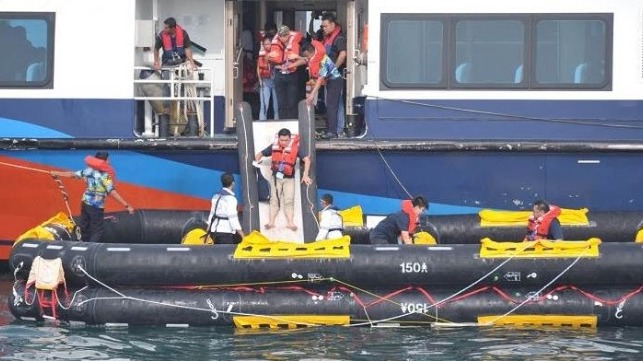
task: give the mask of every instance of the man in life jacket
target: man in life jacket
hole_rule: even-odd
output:
[[[337,209],[333,204],[333,196],[329,194],[323,194],[320,200],[320,204],[322,208],[320,212],[319,225],[319,231],[316,240],[335,239],[343,237],[343,220]]]
[[[158,71],[162,66],[167,67],[179,65],[187,61],[190,69],[195,69],[195,64],[192,55],[190,38],[187,32],[178,25],[173,17],[169,17],[164,22],[164,28],[156,38],[154,50],[154,61],[153,68]],[[169,115],[170,101],[163,101],[163,112],[159,114],[159,122],[158,129],[159,137],[169,137],[170,133],[170,117]],[[171,93],[169,84],[163,84],[163,97],[170,97]],[[170,72],[164,69],[161,73],[162,80],[170,80]],[[162,50],[161,60],[159,63],[159,50]]]
[[[346,65],[347,49],[346,38],[342,33],[341,27],[337,22],[335,15],[331,13],[325,13],[322,17],[322,22],[321,26],[324,34],[323,43],[326,53],[335,64],[343,80],[346,70]],[[342,91],[340,95],[340,100],[337,107],[337,116],[336,133],[341,137],[345,136],[345,104],[345,82],[342,83]]]
[[[267,56],[267,60],[274,65],[276,69],[275,78],[275,85],[277,96],[279,100],[279,114],[282,119],[298,119],[298,102],[303,98],[305,85],[298,72],[299,67],[306,65],[304,61],[299,59],[300,47],[300,43],[302,40],[302,34],[298,32],[290,30],[288,26],[282,24],[272,42],[271,49]]]
[[[95,156],[86,156],[85,161],[87,167],[76,172],[71,172],[51,171],[50,174],[55,177],[59,176],[82,179],[86,182],[86,188],[82,196],[80,218],[78,225],[81,231],[81,240],[88,242],[100,242],[103,234],[104,211],[105,201],[108,195],[110,195],[123,205],[130,214],[134,214],[134,208],[127,203],[116,190],[114,184],[114,173],[113,168],[108,164],[108,152],[97,152]]]
[[[532,241],[541,239],[556,240],[563,240],[563,235],[562,228],[558,219],[557,218],[560,213],[560,208],[554,205],[550,205],[542,200],[536,200],[533,205],[533,214],[529,217],[527,235],[525,236],[524,241]]]
[[[297,157],[304,163],[304,169],[301,178],[301,182],[308,185],[312,184],[312,180],[309,176],[311,161],[309,156],[302,151],[299,146],[299,136],[291,134],[290,130],[286,128],[282,128],[278,133],[274,143],[265,148],[260,152],[256,154],[254,164],[256,167],[263,157],[271,157],[271,163],[272,175],[270,184],[271,190],[269,213],[269,221],[265,226],[266,229],[271,229],[275,227],[275,221],[280,209],[283,208],[287,223],[287,228],[294,231],[298,230],[293,220],[294,214],[295,178],[295,169]]]
[[[315,85],[306,99],[306,104],[315,104],[317,95],[321,86],[325,84],[326,94],[326,133],[321,137],[324,139],[338,138],[337,127],[337,122],[338,108],[344,83],[344,80],[332,60],[326,55],[322,44],[315,40],[306,44],[302,48],[302,54],[305,60],[308,64],[309,76],[315,81]]]
[[[188,33],[178,25],[172,16],[164,20],[164,28],[156,38],[155,44],[154,61],[154,67],[157,71],[162,66],[171,66],[178,65],[187,61],[191,69],[195,68],[194,62],[191,49],[191,41]],[[163,49],[160,63],[158,54],[160,49]]]
[[[374,228],[370,231],[369,236],[371,244],[412,244],[413,241],[411,237],[417,225],[419,215],[428,207],[428,203],[425,198],[421,196],[417,196],[411,200],[406,200],[402,202],[402,210],[389,215],[385,218]]]
[[[238,211],[237,207],[238,203],[234,191],[234,179],[231,173],[224,173],[220,177],[222,189],[212,197],[210,213],[208,219],[208,233],[211,234],[215,244],[235,244],[235,232],[242,238],[245,236],[238,218]]]

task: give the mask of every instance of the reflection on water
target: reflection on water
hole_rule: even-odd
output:
[[[6,296],[11,288],[11,281],[0,281],[0,359],[5,360],[256,360],[462,360],[638,360],[643,358],[643,328],[611,328],[595,330],[482,328],[444,329],[410,328],[327,328],[269,331],[235,330],[231,328],[167,328],[163,327],[141,328],[112,328],[88,326],[72,326],[54,327],[48,324],[37,326],[31,323],[16,323],[6,307]]]

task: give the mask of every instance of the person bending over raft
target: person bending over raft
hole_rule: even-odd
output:
[[[378,224],[375,228],[370,231],[369,236],[371,244],[412,244],[413,241],[411,237],[417,225],[419,215],[428,207],[428,203],[425,198],[421,196],[417,196],[411,200],[406,200],[402,202],[402,210],[398,212],[389,215]]]
[[[532,241],[541,239],[556,240],[563,240],[563,232],[559,221],[557,218],[560,213],[560,208],[554,205],[550,205],[542,200],[537,200],[533,206],[533,214],[529,217],[527,234],[524,239],[524,241]]]

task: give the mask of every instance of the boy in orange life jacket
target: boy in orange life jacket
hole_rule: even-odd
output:
[[[556,206],[547,204],[544,200],[538,200],[534,202],[533,209],[533,214],[529,218],[528,231],[524,241],[531,241],[540,239],[557,240],[563,240],[563,232],[559,221],[556,217],[560,214],[560,208]]]
[[[266,56],[270,51],[272,41],[272,37],[266,35],[262,40],[261,48],[257,60],[257,71],[260,87],[260,105],[259,120],[266,120],[267,118],[268,106],[272,97],[274,119],[279,119],[278,102],[276,90],[274,82],[274,67],[268,61]]]
[[[293,221],[295,187],[295,172],[296,158],[299,157],[304,164],[304,168],[301,182],[309,185],[313,183],[309,176],[310,164],[310,158],[307,154],[303,154],[299,146],[299,135],[291,135],[290,129],[284,128],[278,132],[275,142],[256,154],[255,161],[258,162],[264,157],[271,157],[272,163],[272,175],[270,185],[271,190],[270,203],[269,221],[265,226],[266,230],[275,227],[275,220],[280,209],[280,201],[283,201],[283,208],[287,223],[287,228],[293,231],[297,231],[297,227]]]

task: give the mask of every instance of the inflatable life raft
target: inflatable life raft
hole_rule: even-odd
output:
[[[10,311],[18,319],[41,319],[53,316],[56,320],[92,324],[166,325],[234,325],[241,328],[285,328],[324,325],[550,325],[587,327],[643,325],[643,246],[634,242],[602,242],[597,238],[581,241],[496,242],[486,238],[477,244],[395,245],[353,245],[350,238],[300,244],[274,242],[257,233],[250,234],[238,245],[204,245],[180,244],[180,240],[203,220],[204,212],[173,212],[175,218],[165,217],[161,211],[139,211],[135,217],[124,221],[118,213],[109,224],[118,229],[106,234],[109,241],[127,238],[128,242],[98,243],[75,242],[69,225],[59,219],[49,220],[22,237],[14,246],[8,261],[18,280],[8,298]],[[126,232],[129,227],[138,228],[134,235]]]

